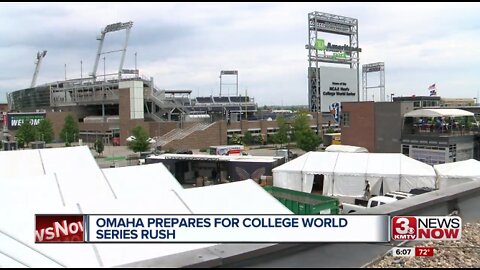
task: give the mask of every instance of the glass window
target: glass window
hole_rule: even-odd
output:
[[[343,114],[342,121],[342,125],[345,127],[349,127],[349,114],[348,112],[344,112]]]

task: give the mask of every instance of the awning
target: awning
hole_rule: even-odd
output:
[[[467,111],[459,109],[418,109],[420,110],[415,110],[407,113],[403,116],[406,117],[455,117],[470,116],[474,116],[474,113]]]

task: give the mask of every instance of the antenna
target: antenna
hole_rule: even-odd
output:
[[[37,52],[37,55],[35,63],[36,67],[33,76],[32,81],[30,87],[31,88],[35,87],[37,78],[39,71],[42,60],[46,55],[47,51],[45,50],[41,52]]]

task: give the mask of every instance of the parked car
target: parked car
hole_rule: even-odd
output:
[[[341,205],[342,213],[345,214],[350,214],[367,208],[371,208],[396,201],[406,199],[416,195],[415,194],[404,192],[396,191],[386,193],[384,196],[376,196],[369,199],[368,201],[364,200],[356,199],[354,204],[344,203]]]
[[[349,214],[354,213],[360,210],[362,210],[367,208],[371,208],[396,201],[398,200],[395,198],[383,196],[377,196],[369,199],[367,204],[366,206],[353,204],[345,203],[341,203],[343,204],[339,207],[341,208],[342,214]]]

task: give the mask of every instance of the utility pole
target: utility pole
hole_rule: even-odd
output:
[[[83,61],[82,60],[80,61],[81,67],[81,79],[83,79]]]

